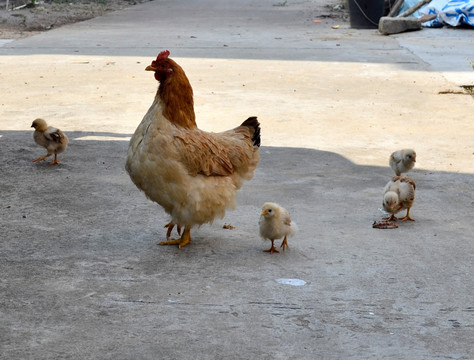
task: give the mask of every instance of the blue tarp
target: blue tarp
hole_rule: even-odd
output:
[[[466,25],[474,27],[474,0],[433,0],[413,14],[413,16],[418,17],[425,15],[436,14],[436,18],[430,21],[423,23],[423,27],[441,27],[445,25],[456,26]],[[415,5],[420,0],[406,0],[400,10],[400,13]]]

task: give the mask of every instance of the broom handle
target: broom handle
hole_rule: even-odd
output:
[[[416,4],[401,14],[396,17],[404,17],[408,16],[412,14],[420,8],[426,4],[431,2],[431,0],[422,0]]]
[[[404,1],[405,0],[397,0],[397,1],[392,8],[388,14],[389,17],[391,17],[395,16],[397,12],[398,12]]]

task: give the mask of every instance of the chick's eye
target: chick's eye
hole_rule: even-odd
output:
[[[270,209],[267,211],[270,213],[273,211]]]

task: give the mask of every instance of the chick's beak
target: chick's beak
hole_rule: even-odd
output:
[[[157,69],[156,68],[150,65],[146,67],[145,70],[148,71],[155,71],[156,73]]]
[[[263,210],[261,213],[261,216],[263,216],[267,215],[267,210]]]

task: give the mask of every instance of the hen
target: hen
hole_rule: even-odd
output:
[[[400,176],[402,173],[406,173],[414,167],[416,160],[416,154],[414,150],[410,149],[405,149],[397,151],[392,153],[389,159],[389,163],[390,167],[395,171],[396,176]]]
[[[59,129],[47,125],[46,121],[39,118],[34,120],[31,126],[35,129],[33,136],[36,143],[46,148],[47,150],[47,154],[38,158],[32,161],[37,162],[41,161],[54,154],[54,160],[48,163],[51,165],[59,164],[59,161],[56,155],[63,152],[66,150],[68,142],[68,137]]]
[[[391,221],[396,219],[395,214],[402,210],[406,209],[407,211],[406,216],[400,220],[404,221],[408,220],[413,221],[415,220],[409,216],[410,209],[414,201],[416,184],[411,178],[397,176],[392,178],[392,180],[388,182],[384,190],[383,208],[387,212],[391,214],[391,216],[383,219]]]
[[[279,252],[274,245],[274,240],[279,239],[283,237],[283,240],[280,246],[284,251],[287,246],[287,237],[296,234],[297,230],[296,223],[293,222],[287,210],[276,203],[267,202],[263,206],[259,223],[260,236],[264,239],[269,239],[271,242],[271,248],[263,251],[272,253],[275,252]]]
[[[220,133],[210,133],[198,129],[195,120],[193,90],[182,68],[173,60],[169,58],[169,50],[160,53],[146,70],[154,72],[154,76],[159,85],[154,101],[130,140],[126,162],[126,169],[135,185],[151,200],[161,205],[171,217],[171,221],[167,225],[167,241],[161,241],[160,245],[178,245],[181,249],[191,241],[191,227],[211,222],[217,217],[223,218],[226,209],[234,207],[236,192],[242,185],[243,181],[251,179],[259,160],[260,132],[260,125],[256,117],[250,117],[236,128]],[[176,224],[181,238],[169,240],[171,232]],[[181,227],[185,229],[181,235]]]

